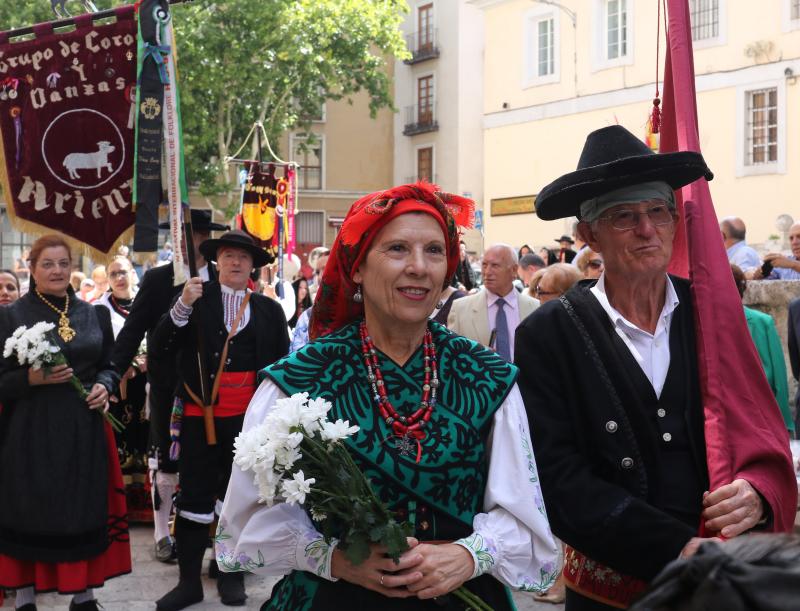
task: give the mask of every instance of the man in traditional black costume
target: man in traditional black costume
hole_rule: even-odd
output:
[[[120,376],[124,375],[139,350],[142,340],[147,336],[147,376],[150,387],[149,394],[150,424],[149,430],[150,444],[150,464],[154,511],[155,554],[157,559],[163,562],[174,560],[174,542],[169,533],[168,522],[171,510],[171,500],[177,484],[177,462],[169,460],[169,420],[173,402],[175,373],[174,362],[149,349],[152,332],[163,314],[168,311],[175,297],[183,289],[182,285],[174,286],[174,263],[150,269],[144,276],[123,327],[116,339],[111,357],[111,361]],[[201,276],[205,280],[216,278],[215,271],[206,262],[199,250],[199,246],[210,237],[210,231],[224,231],[229,227],[212,222],[211,212],[207,210],[191,210],[195,259]],[[168,228],[168,224],[162,224],[160,228]]]
[[[780,501],[769,494],[770,470],[786,460],[765,448],[757,475],[736,471],[730,483],[709,492],[701,396],[690,281],[667,274],[678,218],[673,190],[711,174],[699,152],[656,154],[621,126],[611,126],[589,134],[577,169],[542,189],[537,199],[537,214],[544,220],[579,216],[579,234],[592,250],[602,253],[606,270],[599,280],[584,280],[559,299],[543,305],[517,328],[515,360],[521,371],[519,385],[528,411],[546,505],[554,533],[567,544],[564,574],[567,585],[566,611],[626,608],[666,564],[680,555],[689,555],[699,546],[698,529],[702,522],[706,532],[730,538],[754,528],[769,529]]]
[[[245,232],[234,230],[203,243],[199,248],[207,261],[216,261],[219,280],[202,283],[201,278],[190,278],[169,311],[161,319],[153,333],[150,348],[164,357],[176,358],[178,384],[173,387],[176,400],[172,415],[173,456],[179,452],[179,491],[176,501],[177,515],[175,528],[180,576],[179,584],[157,602],[157,610],[175,611],[203,600],[201,569],[210,526],[221,508],[231,471],[234,440],[241,430],[245,411],[256,389],[256,373],[289,353],[288,327],[282,308],[276,301],[247,289],[251,271],[269,262],[269,257]],[[246,598],[242,573],[219,573],[217,585],[222,604],[243,605]],[[203,405],[197,354],[206,362],[207,388],[211,389],[209,405]],[[201,332],[203,342],[198,352],[198,337]]]

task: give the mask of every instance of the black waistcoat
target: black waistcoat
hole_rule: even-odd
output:
[[[255,324],[249,323],[234,336],[229,341],[228,355],[224,371],[236,372],[245,371],[253,371],[257,362],[257,339],[255,331]]]
[[[703,456],[695,456],[690,438],[689,422],[692,416],[702,412],[696,368],[685,341],[681,341],[683,322],[682,317],[687,314],[686,309],[679,306],[674,312],[669,334],[670,354],[670,364],[661,394],[658,398],[652,385],[624,342],[614,330],[610,335],[614,348],[625,365],[628,378],[638,399],[636,407],[640,412],[640,417],[647,421],[649,425],[646,430],[651,452],[654,459],[646,463],[648,482],[648,502],[695,529],[700,521],[701,507],[698,503],[705,488],[705,471],[697,466],[705,460]]]

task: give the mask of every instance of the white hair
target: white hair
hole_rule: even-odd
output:
[[[486,250],[490,250],[496,248],[507,251],[510,259],[514,266],[518,266],[519,260],[517,250],[510,245],[505,243],[496,243],[492,245]]]

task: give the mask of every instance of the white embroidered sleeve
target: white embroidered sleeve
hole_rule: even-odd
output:
[[[309,571],[325,579],[336,581],[330,576],[331,558],[336,542],[327,543],[301,507],[278,503],[271,507],[257,502],[258,496],[252,473],[245,473],[234,463],[215,539],[215,554],[220,569],[226,572],[247,571],[263,575],[280,576],[295,570]],[[245,431],[261,423],[277,400],[286,396],[271,382],[265,379],[251,401],[246,414],[243,427]]]
[[[178,298],[170,311],[170,316],[176,327],[184,327],[188,322],[194,307],[184,305],[181,298]]]
[[[513,589],[540,592],[546,591],[554,582],[559,570],[559,546],[551,532],[547,518],[537,472],[524,404],[516,384],[495,414],[489,444],[489,470],[484,499],[484,513],[477,514],[473,521],[474,532],[469,536],[455,542],[466,548],[472,556],[475,568],[473,577],[488,573]]]

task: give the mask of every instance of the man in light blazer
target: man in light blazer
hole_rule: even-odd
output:
[[[513,284],[518,264],[517,252],[510,246],[505,244],[496,244],[485,252],[482,263],[482,271],[484,287],[480,292],[455,301],[448,317],[448,328],[454,332],[479,342],[497,351],[499,355],[508,360],[513,361],[514,335],[517,326],[539,306],[539,301],[515,290]]]

